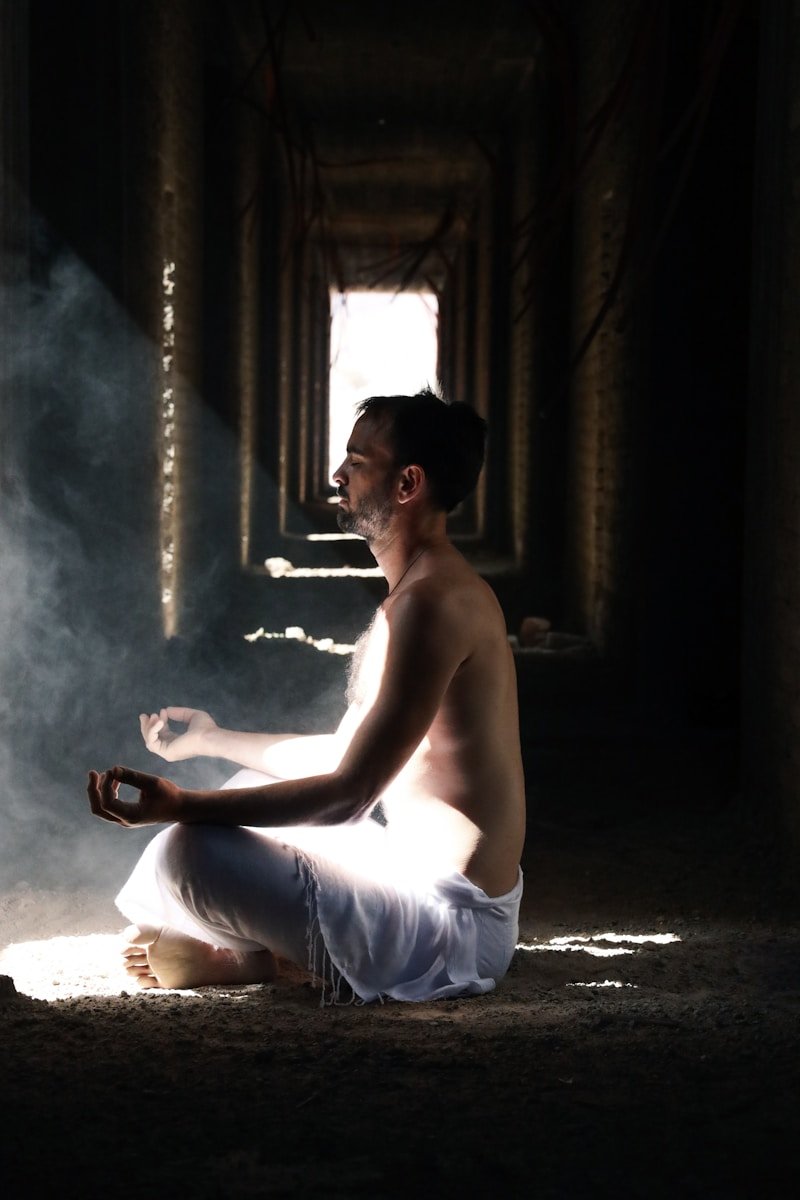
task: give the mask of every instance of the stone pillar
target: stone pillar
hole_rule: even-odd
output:
[[[603,654],[616,659],[630,645],[633,487],[633,421],[638,385],[637,346],[642,339],[628,275],[624,277],[614,304],[573,374],[570,397],[566,553],[566,605],[569,622],[580,632],[588,633]],[[605,132],[579,182],[574,204],[572,334],[572,350],[575,355],[607,295],[622,246],[635,166],[639,115],[636,104],[630,102]],[[576,23],[579,80],[576,122],[580,137],[589,138],[591,123],[615,84],[630,46],[633,24],[640,6],[633,0],[610,0],[603,4],[585,4]]]
[[[192,0],[142,0],[128,10],[127,46],[129,99],[127,176],[130,213],[127,241],[127,297],[153,349],[151,390],[156,469],[154,503],[159,530],[160,597],[164,632],[169,636],[179,631],[185,601],[185,552],[193,521],[192,484],[198,481],[200,380],[201,375],[202,225],[203,92],[202,87],[202,26]]]
[[[509,422],[513,432],[508,448],[509,512],[514,560],[520,568],[526,563],[530,550],[531,523],[537,519],[531,511],[530,480],[530,461],[534,396],[536,389],[536,365],[533,358],[534,324],[537,310],[530,293],[535,284],[532,257],[527,246],[521,252],[519,243],[511,243],[510,252],[515,269],[511,277],[509,356]],[[511,203],[512,227],[516,228],[533,207],[535,194],[535,144],[532,129],[523,117],[516,139]]]
[[[797,199],[800,188],[800,3],[796,0],[774,0],[762,6],[762,44],[759,74],[752,321],[751,396],[749,411],[744,589],[743,708],[744,777],[751,799],[780,832],[795,886],[800,837],[800,347],[797,336],[800,325],[800,212]]]
[[[21,344],[26,340],[26,329],[29,221],[28,210],[28,9],[26,0],[0,0],[0,493],[7,498],[14,490],[24,432],[26,389]]]
[[[544,215],[552,201],[555,143],[564,133],[560,128],[555,134],[540,114],[553,112],[554,90],[546,70],[542,69],[534,81],[519,120],[514,156],[510,295],[509,378],[509,443],[510,519],[514,556],[521,579],[518,615],[540,615],[557,622],[562,618],[562,593],[564,522],[564,437],[566,398],[564,394],[566,345],[565,313],[567,309],[569,247],[563,236],[569,222],[557,213],[546,220]]]
[[[256,449],[257,414],[260,386],[260,343],[263,198],[263,161],[265,136],[262,123],[251,109],[242,106],[238,111],[237,146],[235,253],[235,270],[233,326],[234,349],[233,366],[239,414],[239,562],[243,568],[250,563],[251,504],[254,490],[253,474]]]

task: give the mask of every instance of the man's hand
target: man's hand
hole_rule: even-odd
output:
[[[215,721],[207,712],[186,707],[169,707],[161,709],[159,713],[147,714],[140,714],[140,726],[143,739],[148,750],[171,762],[180,761],[202,754],[204,737],[208,732],[219,729]],[[186,725],[184,732],[175,732],[170,729],[169,720]]]
[[[92,812],[102,819],[129,828],[152,824],[176,822],[179,818],[181,803],[181,789],[169,781],[159,777],[117,766],[108,771],[101,773],[90,771],[87,791]],[[129,801],[119,798],[120,783],[139,789],[138,799]]]

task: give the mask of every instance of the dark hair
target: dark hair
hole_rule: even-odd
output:
[[[357,407],[358,415],[374,417],[383,425],[394,450],[395,465],[400,467],[415,463],[423,468],[428,480],[434,505],[450,513],[475,487],[483,464],[486,438],[486,422],[468,405],[458,402],[450,403],[427,388],[412,396],[376,396],[365,399]]]

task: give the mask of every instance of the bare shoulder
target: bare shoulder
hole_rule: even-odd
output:
[[[476,643],[500,637],[506,639],[505,619],[494,592],[456,550],[444,555],[432,562],[429,570],[383,604],[389,630],[407,630],[414,635],[437,640],[444,637],[452,644],[457,644],[465,655],[473,652]]]

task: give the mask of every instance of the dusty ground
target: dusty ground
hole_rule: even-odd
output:
[[[506,982],[487,998],[419,1005],[319,1008],[318,995],[297,974],[263,987],[128,996],[110,953],[119,922],[105,896],[61,896],[22,886],[2,898],[3,940],[12,943],[0,965],[21,994],[0,1002],[3,1195],[142,1197],[159,1193],[191,1197],[456,1195],[692,1197],[775,1197],[796,1194],[800,1176],[800,925],[780,903],[769,852],[731,818],[705,811],[669,823],[626,819],[607,829],[542,821],[532,829],[520,947]]]

